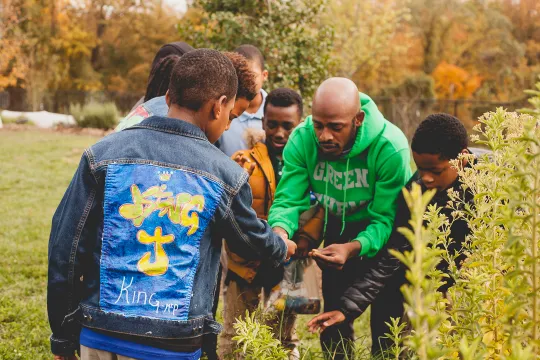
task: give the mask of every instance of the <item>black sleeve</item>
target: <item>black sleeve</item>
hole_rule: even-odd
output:
[[[402,252],[410,249],[410,245],[408,241],[402,234],[397,231],[398,228],[409,226],[410,212],[403,196],[401,192],[397,199],[397,210],[392,233],[387,244],[374,258],[368,259],[367,271],[357,276],[341,297],[341,310],[347,318],[354,319],[361,315],[367,308],[377,297],[393,276],[401,276],[403,265],[399,260],[390,254],[389,250],[392,249]]]

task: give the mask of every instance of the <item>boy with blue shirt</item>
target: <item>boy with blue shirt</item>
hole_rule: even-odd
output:
[[[200,357],[203,335],[220,331],[222,327],[213,320],[212,310],[222,239],[226,238],[231,249],[247,260],[269,259],[277,266],[296,251],[295,244],[276,235],[265,222],[258,220],[251,206],[252,199],[247,173],[212,145],[228,126],[229,114],[234,105],[238,81],[232,62],[217,50],[199,49],[184,55],[175,66],[166,98],[170,109],[166,117],[153,116],[126,130],[106,137],[85,151],[79,166],[53,218],[49,247],[48,310],[52,332],[51,349],[56,359],[75,359],[75,352],[80,350],[81,359],[196,359]]]
[[[248,108],[238,117],[232,121],[229,129],[222,136],[216,144],[226,155],[230,157],[238,151],[245,150],[248,146],[246,139],[246,130],[251,129],[263,130],[262,120],[264,115],[264,106],[267,94],[262,87],[268,76],[268,72],[265,68],[264,58],[259,49],[252,45],[241,45],[233,52],[243,55],[248,61],[252,72],[256,74],[255,80],[257,95],[251,101]]]
[[[241,54],[230,52],[222,52],[232,63],[236,71],[238,79],[238,87],[235,104],[230,114],[230,121],[242,115],[249,106],[251,102],[259,93],[257,82],[257,74],[251,70],[251,66],[247,59]],[[116,127],[115,131],[120,131],[137,124],[149,117],[154,115],[159,116],[166,116],[168,111],[168,107],[164,95],[150,99],[134,108]]]

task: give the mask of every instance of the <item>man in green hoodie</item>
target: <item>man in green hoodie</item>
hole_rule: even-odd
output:
[[[364,257],[373,257],[386,243],[391,233],[395,214],[395,198],[411,176],[410,163],[410,152],[407,141],[401,130],[385,119],[375,104],[367,95],[360,93],[352,81],[342,78],[331,78],[321,84],[313,99],[312,115],[294,130],[283,152],[284,166],[282,179],[278,187],[269,217],[269,223],[277,233],[290,239],[298,229],[299,215],[308,209],[310,204],[310,191],[314,192],[320,204],[325,209],[324,236],[325,245],[348,243],[348,248],[340,255],[352,257],[341,269],[323,267],[323,295],[325,312],[339,309],[341,296],[358,273],[365,270]],[[353,319],[334,327],[330,327],[321,333],[321,347],[336,359],[351,358],[353,350],[352,341],[354,337]],[[299,243],[297,254],[306,254],[309,250],[307,243]]]

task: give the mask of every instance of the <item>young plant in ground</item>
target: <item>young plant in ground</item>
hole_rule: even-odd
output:
[[[402,358],[402,354],[404,354],[405,350],[403,342],[403,333],[407,325],[405,322],[401,322],[399,318],[391,318],[391,323],[386,323],[389,327],[390,333],[385,334],[387,338],[391,340],[393,344],[386,352],[381,355],[382,360],[398,360]]]
[[[247,360],[288,360],[289,351],[283,348],[280,341],[274,335],[271,328],[263,323],[266,321],[260,319],[260,311],[254,311],[251,315],[247,310],[245,317],[237,319],[234,325],[236,336],[232,338],[238,345],[238,352]]]
[[[423,215],[434,194],[434,190],[422,193],[419,184],[414,184],[411,191],[404,190],[404,196],[411,213],[410,228],[403,228],[397,229],[407,238],[413,250],[402,253],[395,251],[391,251],[407,268],[406,277],[409,283],[402,288],[405,300],[405,311],[412,328],[411,334],[405,337],[404,342],[408,349],[413,352],[413,357],[422,360],[437,359],[445,354],[445,350],[438,344],[437,335],[437,329],[444,318],[439,308],[444,307],[445,301],[437,290],[442,283],[442,273],[435,268],[441,260],[442,251],[437,245],[440,241],[444,233],[440,230],[446,220],[439,216],[435,207],[430,207],[427,218]],[[427,227],[423,225],[426,218],[428,219]]]

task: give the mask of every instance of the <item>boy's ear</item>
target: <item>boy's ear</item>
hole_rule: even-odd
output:
[[[168,89],[165,95],[165,98],[167,106],[170,108],[171,102],[169,92],[169,91]]]
[[[218,99],[214,103],[212,111],[213,111],[212,117],[213,115],[213,120],[215,120],[219,119],[222,114],[223,111],[225,111],[225,107],[228,101],[228,100],[227,96],[223,95]]]
[[[263,78],[263,82],[264,82],[268,79],[268,75],[269,75],[267,70],[264,70],[262,73]]]

